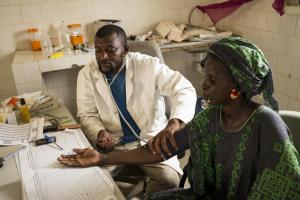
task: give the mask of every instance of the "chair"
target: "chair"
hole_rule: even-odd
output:
[[[155,57],[159,58],[162,64],[164,61],[160,48],[157,43],[146,41],[133,41],[129,42],[128,41],[129,48],[129,52],[138,52],[149,55]]]
[[[290,130],[292,134],[293,142],[298,152],[300,152],[300,112],[296,111],[281,110],[280,112],[279,110],[279,114]]]

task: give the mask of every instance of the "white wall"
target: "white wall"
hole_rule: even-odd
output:
[[[55,28],[60,24],[61,20],[65,20],[69,23],[81,23],[84,27],[85,38],[93,39],[91,23],[96,19],[105,18],[116,18],[121,19],[128,34],[142,33],[152,28],[160,21],[164,19],[169,19],[177,23],[186,22],[189,11],[195,5],[215,1],[201,0],[111,0],[109,1],[101,0],[0,0],[0,99],[12,95],[16,94],[14,83],[10,66],[13,53],[16,49],[30,48],[24,32],[26,29],[34,26],[40,28],[46,29],[54,41],[55,39]],[[282,109],[296,110],[300,111],[300,15],[287,15],[279,16],[272,7],[273,0],[256,0],[245,5],[238,10],[231,16],[220,22],[217,25],[220,29],[231,30],[255,42],[262,48],[270,63],[272,68],[275,85],[275,95],[279,101],[280,107]],[[176,68],[176,67],[187,64],[194,65],[189,61],[185,61],[181,58],[187,58],[192,59],[192,56],[178,56],[178,52],[165,54],[167,63]],[[198,11],[193,12],[193,23],[207,26],[211,24],[209,19]],[[189,77],[194,84],[195,80],[195,73]],[[192,69],[183,70],[184,73]],[[196,66],[181,66],[183,67],[194,67]]]
[[[240,8],[230,16],[219,22],[216,26],[220,29],[233,31],[235,33],[242,35],[243,37],[255,42],[264,52],[271,66],[273,73],[273,77],[275,85],[275,96],[279,102],[280,109],[296,110],[300,112],[300,15],[291,15],[287,14],[280,16],[271,6],[274,0],[255,0],[246,4]],[[202,15],[200,15],[198,20],[203,21],[203,26],[211,25],[211,22],[207,18]],[[221,2],[224,0],[212,1],[210,2]]]
[[[0,0],[0,100],[6,97],[11,96],[16,94],[16,90],[11,69],[11,63],[15,50],[30,49],[30,45],[28,40],[26,30],[29,28],[36,27],[45,31],[49,34],[54,44],[57,38],[57,33],[56,29],[60,24],[63,19],[67,24],[78,23],[82,24],[85,41],[92,41],[94,33],[92,23],[97,19],[102,19],[113,18],[122,20],[122,25],[128,34],[138,34],[143,33],[151,29],[159,22],[164,19],[170,20],[176,23],[182,23],[187,22],[188,14],[192,7],[198,4],[201,0]]]
[[[256,0],[245,5],[231,16],[219,24],[219,27],[223,29],[229,29],[244,36],[246,38],[253,41],[262,48],[270,64],[273,71],[273,77],[275,84],[275,97],[279,100],[280,109],[296,110],[300,112],[300,15],[290,15],[286,14],[281,16],[271,7],[273,0]]]

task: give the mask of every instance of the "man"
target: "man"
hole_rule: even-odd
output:
[[[168,140],[179,127],[181,123],[186,123],[192,119],[194,113],[196,98],[195,90],[189,81],[187,80],[179,73],[169,69],[166,65],[160,63],[159,59],[137,53],[128,53],[129,49],[127,43],[126,35],[123,29],[115,25],[106,25],[98,30],[95,37],[95,53],[97,64],[93,63],[83,68],[78,75],[77,94],[78,115],[80,118],[83,130],[86,135],[99,149],[107,151],[124,151],[140,147],[142,141],[146,142],[158,133],[165,135]],[[175,157],[166,162],[156,164],[138,165],[150,178],[146,193],[150,194],[157,191],[177,187],[179,180],[179,175],[181,171],[178,160]],[[173,101],[169,121],[165,116],[165,104],[163,96],[169,96]],[[112,176],[116,176],[119,171],[121,166],[108,166],[107,169],[111,172]]]

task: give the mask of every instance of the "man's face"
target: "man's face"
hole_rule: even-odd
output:
[[[100,38],[96,37],[95,40],[95,52],[97,63],[101,72],[106,73],[111,71],[116,74],[116,69],[119,69],[122,64],[124,55],[128,52],[125,50],[124,43],[121,37],[118,37],[118,35],[114,33],[113,34]]]

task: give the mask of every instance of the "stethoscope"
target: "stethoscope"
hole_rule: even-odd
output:
[[[128,122],[119,108],[115,100],[111,90],[111,86],[120,73],[124,68],[126,64],[126,58],[125,56],[125,62],[123,58],[123,62],[122,65],[120,69],[117,73],[112,79],[111,82],[108,82],[107,77],[103,74],[104,78],[105,76],[106,83],[107,83],[109,87],[109,91],[113,101],[116,106],[117,109],[121,117],[126,124],[135,136],[140,140],[146,143],[148,142],[147,140],[139,136],[131,126],[129,122]]]

